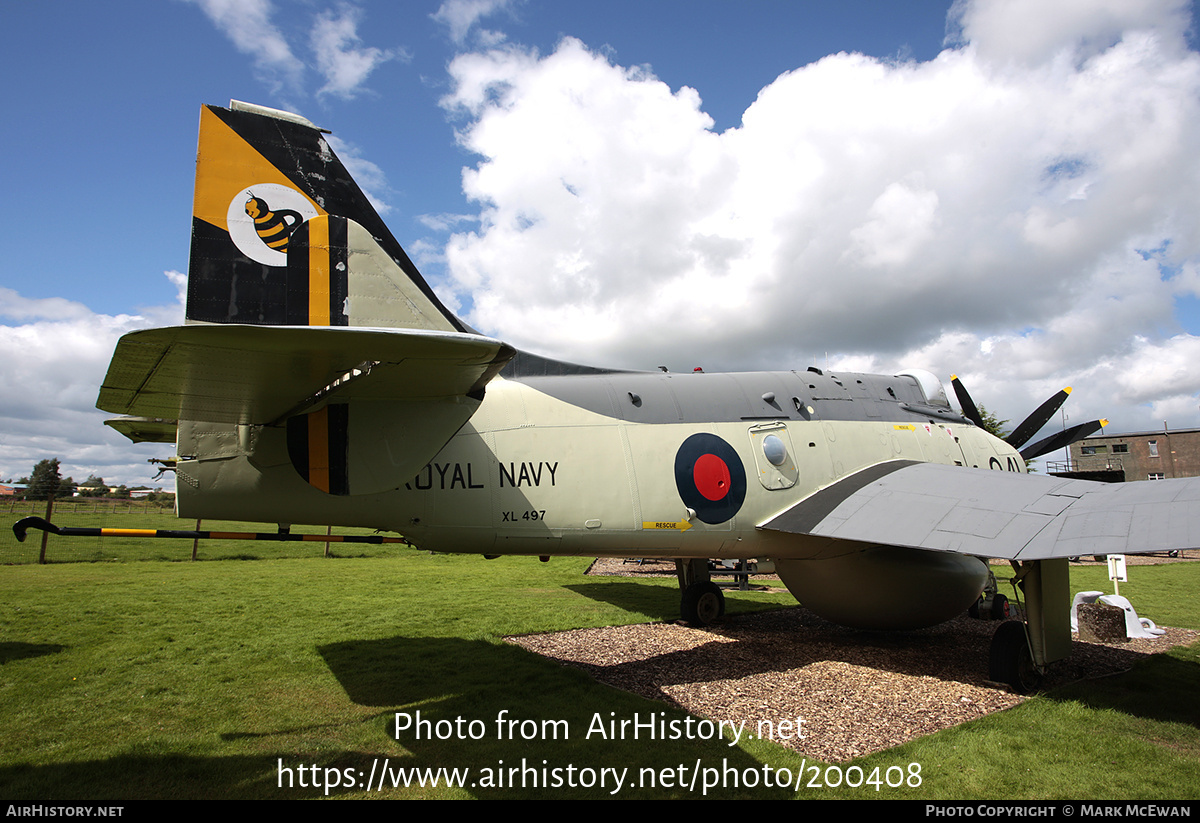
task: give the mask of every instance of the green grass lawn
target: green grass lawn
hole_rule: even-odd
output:
[[[727,787],[708,791],[718,797],[1054,798],[1200,798],[1200,709],[1195,698],[1200,648],[1155,656],[1131,673],[1042,695],[1020,706],[839,767],[839,773],[876,784],[857,789],[808,788],[816,761],[761,740],[731,748],[726,740],[623,741],[584,737],[595,717],[686,722],[687,714],[598,684],[586,675],[502,642],[503,635],[672,619],[678,614],[678,591],[673,582],[594,577],[579,585],[588,560],[457,557],[391,547],[363,547],[377,556],[326,559],[309,555],[254,562],[108,562],[0,566],[0,797],[43,801],[154,798],[305,798],[326,794],[311,784],[338,781],[333,797],[609,797],[614,770],[628,769],[619,797],[699,797],[706,773],[687,787],[695,767],[724,771]],[[1200,585],[1200,563],[1134,568],[1122,592],[1160,623],[1200,629],[1200,613],[1190,596]],[[347,777],[364,781],[387,762],[388,768],[469,768],[474,787],[346,788]],[[788,605],[788,595],[729,592],[729,613]],[[764,767],[805,775],[801,790],[764,786]],[[1102,569],[1075,569],[1072,589],[1107,588]],[[396,712],[415,718],[430,722],[421,740],[408,730],[395,737]],[[516,724],[510,739],[499,739],[495,720],[502,714]],[[647,783],[652,769],[657,787],[630,788],[632,782]],[[541,788],[543,776],[563,785]]]

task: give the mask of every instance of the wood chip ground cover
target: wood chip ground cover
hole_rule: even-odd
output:
[[[761,721],[803,720],[804,738],[777,741],[805,754],[835,763],[858,758],[1020,703],[1023,698],[986,679],[989,642],[998,623],[962,617],[931,628],[908,632],[871,632],[849,629],[828,623],[800,606],[776,611],[731,617],[721,625],[699,629],[675,623],[642,624],[507,638],[528,650],[586,671],[601,682],[655,700],[662,700],[704,718],[741,723],[753,731]],[[1169,628],[1163,638],[1108,645],[1075,641],[1071,658],[1053,667],[1046,685],[1052,686],[1127,670],[1139,657],[1197,640],[1200,632]]]

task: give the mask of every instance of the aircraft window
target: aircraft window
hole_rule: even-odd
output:
[[[763,448],[764,454],[768,460],[772,465],[779,466],[783,464],[786,459],[786,448],[780,438],[773,434],[766,436],[763,440]]]

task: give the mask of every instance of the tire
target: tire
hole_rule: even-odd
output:
[[[681,603],[681,615],[686,622],[695,626],[707,626],[722,618],[725,612],[725,603],[723,594],[719,586],[711,582],[693,584],[683,591]]]
[[[1010,616],[1010,608],[1008,599],[1005,595],[997,594],[993,597],[991,609],[991,619],[996,620],[1007,620]]]
[[[968,616],[974,619],[982,619],[981,606],[983,600],[982,596],[974,602],[968,609]]]
[[[1017,621],[1009,621],[1001,624],[992,639],[989,656],[989,676],[991,680],[1008,684],[1017,693],[1026,694],[1038,687],[1041,677],[1034,666],[1023,622]]]

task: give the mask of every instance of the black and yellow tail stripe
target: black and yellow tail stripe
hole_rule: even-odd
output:
[[[330,304],[330,267],[329,224],[328,218],[317,218],[310,222],[308,236],[309,326],[324,326],[331,325],[330,318],[333,313]]]
[[[332,326],[347,326],[348,322],[345,305],[348,292],[348,274],[347,221],[340,217],[319,216],[311,219],[296,229],[289,241],[287,272],[287,322],[291,325]]]
[[[335,495],[346,495],[350,494],[348,472],[348,404],[328,405],[310,414],[293,417],[287,421],[287,440],[289,456],[294,467],[304,480],[318,490]]]

